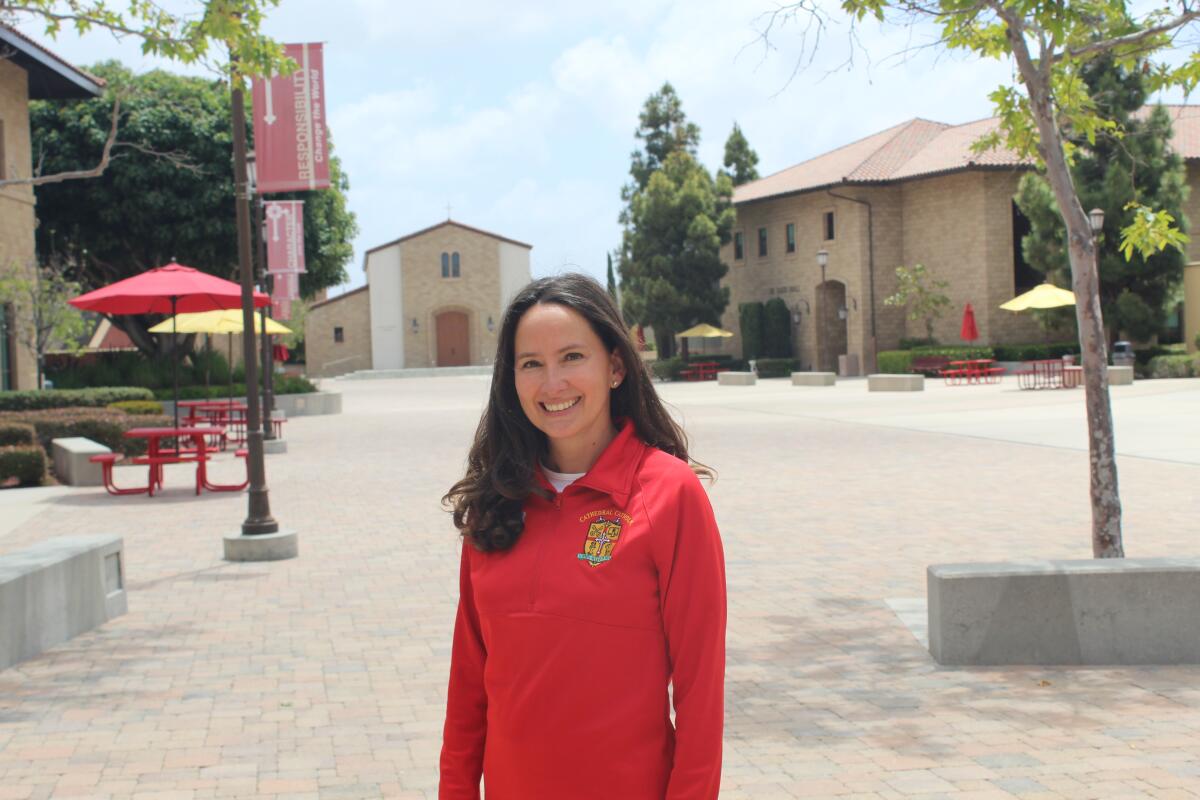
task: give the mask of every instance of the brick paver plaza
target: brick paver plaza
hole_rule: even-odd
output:
[[[1200,668],[939,668],[892,608],[924,596],[926,565],[937,562],[1091,557],[1082,391],[1019,392],[1014,385],[948,388],[932,382],[922,394],[869,394],[860,379],[829,389],[793,388],[784,380],[752,387],[674,384],[661,389],[687,422],[695,456],[720,472],[711,492],[726,546],[730,598],[724,798],[1200,798]],[[344,394],[344,415],[292,419],[287,454],[267,457],[272,506],[282,525],[300,531],[300,559],[239,565],[222,561],[222,537],[245,517],[245,495],[191,495],[186,472],[169,472],[164,496],[111,498],[98,489],[31,490],[38,503],[17,515],[11,493],[0,493],[0,554],[56,534],[120,533],[125,543],[129,613],[0,674],[0,798],[433,798],[460,545],[438,498],[459,474],[488,384],[483,376],[325,383]],[[1200,380],[1145,382],[1113,389],[1128,555],[1196,555],[1200,508]],[[620,691],[620,676],[606,676],[595,697]],[[230,459],[216,464],[219,480],[241,468]]]

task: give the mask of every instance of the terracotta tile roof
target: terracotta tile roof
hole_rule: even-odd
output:
[[[842,184],[885,183],[974,168],[1016,168],[1030,164],[1007,149],[1000,148],[977,154],[971,151],[972,144],[999,124],[995,117],[958,125],[952,125],[920,119],[913,119],[735,189],[734,203],[744,203],[781,195],[815,190]],[[1186,159],[1200,159],[1200,105],[1167,105],[1174,124],[1172,147]],[[1141,112],[1148,115],[1149,107]]]

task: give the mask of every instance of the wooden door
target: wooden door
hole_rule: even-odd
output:
[[[468,319],[465,312],[450,311],[437,315],[436,322],[437,367],[469,365]]]
[[[846,318],[839,315],[839,310],[846,306],[846,286],[838,281],[828,280],[817,287],[816,333],[817,337],[817,371],[838,372],[838,356],[846,353],[848,348],[848,323]]]

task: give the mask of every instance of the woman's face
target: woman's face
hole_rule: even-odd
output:
[[[619,354],[609,352],[583,316],[572,309],[556,303],[539,303],[531,307],[519,320],[514,339],[514,363],[516,391],[522,408],[530,422],[549,437],[552,452],[583,449],[611,436],[610,393],[624,378],[625,370]]]

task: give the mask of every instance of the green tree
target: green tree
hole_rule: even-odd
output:
[[[1080,72],[1100,114],[1118,125],[1111,134],[1098,135],[1093,143],[1078,135],[1068,140],[1077,153],[1070,173],[1083,206],[1105,211],[1105,229],[1116,232],[1132,224],[1137,213],[1130,205],[1139,203],[1169,212],[1184,226],[1183,208],[1187,193],[1186,171],[1182,158],[1170,151],[1171,121],[1166,109],[1156,105],[1146,117],[1132,116],[1146,102],[1145,80],[1140,71],[1122,68],[1108,55],[1086,64]],[[1098,241],[1101,308],[1109,342],[1124,334],[1143,341],[1160,331],[1168,313],[1167,302],[1182,278],[1185,255],[1175,247],[1125,258],[1118,235],[1104,235]],[[1027,262],[1060,286],[1070,283],[1067,234],[1054,194],[1044,177],[1031,173],[1022,179],[1015,201],[1032,225],[1022,244]]]
[[[24,269],[17,265],[8,265],[8,269],[0,270],[0,305],[11,305],[15,317],[12,328],[15,338],[36,355],[37,387],[42,385],[45,355],[52,347],[73,351],[79,348],[79,340],[86,330],[86,323],[81,313],[69,304],[67,300],[80,294],[79,284],[69,279],[61,262],[51,262],[37,268]]]
[[[616,280],[614,273],[611,253],[606,254],[607,266],[607,290],[615,303],[618,299],[618,294]]]
[[[630,172],[634,182],[625,188],[625,200],[630,199],[634,193],[645,189],[652,175],[664,166],[669,156],[676,152],[683,152],[695,158],[700,136],[699,127],[688,121],[683,111],[681,101],[671,84],[666,81],[661,88],[647,99],[639,116],[639,126],[635,135],[643,143],[642,149],[632,152]]]
[[[728,268],[720,261],[719,246],[728,241],[734,215],[731,203],[732,181],[724,174],[714,179],[697,160],[695,154],[699,139],[699,127],[687,120],[675,90],[668,83],[647,99],[640,115],[637,136],[645,148],[632,154],[630,173],[633,180],[621,192],[627,204],[619,217],[624,227],[619,266],[621,298],[624,312],[631,322],[653,327],[660,359],[674,354],[676,333],[699,322],[718,324],[730,292],[719,284]]]
[[[735,123],[725,143],[723,166],[730,176],[735,187],[750,181],[757,180],[759,176],[756,167],[758,160],[758,155],[750,146],[739,126]]]
[[[760,301],[752,301],[739,304],[738,308],[739,322],[739,328],[742,340],[743,358],[747,360],[758,359],[764,355],[765,324],[765,305]]]
[[[238,74],[224,67],[235,81],[241,75],[287,74],[297,66],[284,55],[283,47],[259,32],[267,10],[278,5],[279,0],[197,0],[177,13],[166,10],[156,3],[130,0],[126,12],[114,10],[108,0],[0,0],[0,23],[14,25],[22,21],[44,23],[44,33],[54,40],[66,24],[80,34],[95,30],[108,30],[119,38],[131,37],[140,41],[143,54],[160,56],[183,63],[210,62],[213,46],[237,56],[240,66]],[[49,172],[42,170],[32,177],[0,180],[0,187],[17,184],[38,185],[97,177],[105,172],[118,139],[122,94],[110,91],[110,123],[103,128],[107,133],[94,150],[94,160],[69,171]]]
[[[923,320],[927,339],[933,341],[933,324],[951,304],[949,298],[940,291],[948,287],[948,282],[934,278],[922,264],[917,264],[910,270],[901,265],[895,269],[899,287],[895,293],[884,299],[884,306],[907,307],[907,319],[914,322]]]
[[[237,261],[229,93],[221,82],[156,71],[137,76],[113,61],[90,68],[109,83],[109,91],[124,93],[121,130],[125,147],[116,147],[110,166],[103,175],[87,182],[50,184],[39,188],[38,250],[43,257],[60,259],[75,267],[75,277],[86,286],[102,286],[174,260],[226,278],[235,278]],[[347,182],[337,157],[330,158],[332,189],[281,196],[305,200],[305,251],[308,273],[302,276],[301,291],[306,294],[344,282],[356,224],[344,201]],[[30,110],[36,160],[53,172],[69,171],[91,161],[104,140],[110,101],[108,97],[75,104],[32,103]],[[154,337],[146,332],[153,318],[121,315],[111,318],[144,353],[155,355],[168,352],[171,337]],[[179,337],[184,352],[190,351],[191,338]]]
[[[633,195],[628,211],[628,221],[623,239],[621,267],[623,301],[631,319],[654,328],[660,359],[674,355],[674,334],[701,321],[717,325],[728,302],[729,290],[718,283],[728,270],[720,260],[719,249],[732,224],[732,212],[718,213],[719,187],[708,172],[687,153],[679,150],[668,157],[666,163],[652,175],[646,189]]]
[[[1189,91],[1200,83],[1200,52],[1193,49],[1187,58],[1172,63],[1162,59],[1186,31],[1194,33],[1200,11],[1188,0],[1169,0],[1160,5],[1133,8],[1124,0],[1080,0],[1070,3],[1040,0],[841,0],[841,7],[858,25],[864,20],[936,25],[940,31],[939,45],[983,59],[1012,59],[1014,84],[1001,86],[990,94],[1000,124],[975,145],[981,151],[1001,145],[1042,167],[1064,221],[1084,371],[1085,401],[1088,422],[1093,555],[1099,558],[1124,556],[1111,407],[1108,388],[1106,335],[1102,313],[1095,242],[1084,207],[1073,183],[1070,165],[1080,136],[1092,145],[1103,132],[1118,134],[1118,123],[1102,116],[1081,71],[1092,61],[1110,55],[1119,66],[1146,74],[1148,91],[1174,86]],[[1169,211],[1138,202],[1131,223],[1120,229],[1122,253],[1148,255],[1171,246],[1180,250],[1188,240]],[[824,27],[829,18],[822,5],[800,2],[773,11],[765,36],[775,22],[800,14]]]

